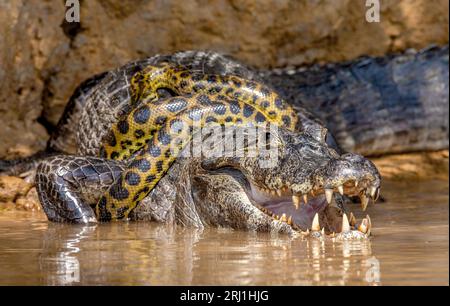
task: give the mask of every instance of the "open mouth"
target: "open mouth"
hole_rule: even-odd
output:
[[[369,237],[371,228],[371,221],[369,216],[359,221],[357,221],[352,212],[348,217],[342,210],[344,199],[357,196],[360,202],[362,210],[365,211],[370,199],[374,202],[379,198],[379,187],[372,185],[372,181],[366,180],[358,181],[354,180],[350,180],[334,187],[324,188],[321,186],[313,186],[308,192],[302,193],[295,192],[288,185],[278,189],[273,189],[259,186],[250,182],[251,189],[249,195],[258,208],[267,215],[275,220],[286,223],[298,232],[314,233],[320,236],[328,235],[332,237],[340,236],[342,238],[346,238],[343,236]]]

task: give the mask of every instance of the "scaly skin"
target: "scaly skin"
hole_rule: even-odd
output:
[[[170,167],[186,144],[190,142],[192,135],[191,131],[196,124],[200,127],[204,127],[207,123],[212,122],[225,126],[233,126],[254,124],[262,124],[270,119],[246,103],[220,98],[209,97],[207,101],[203,101],[201,105],[198,101],[198,97],[194,95],[186,98],[180,97],[171,98],[161,104],[165,110],[173,105],[173,101],[177,102],[177,108],[180,112],[176,117],[167,119],[160,129],[156,131],[151,139],[132,160],[120,177],[108,190],[100,200],[97,206],[97,216],[100,220],[104,221],[128,218],[128,214],[133,210],[140,201],[144,199]],[[149,107],[139,111],[140,116],[130,116],[128,121],[121,121],[128,126],[122,132],[126,133],[131,125],[142,126],[155,126],[150,118],[153,108]],[[187,105],[194,105],[188,109]],[[160,116],[157,112],[156,119]]]
[[[124,90],[130,81],[127,76],[142,70],[147,66],[165,62],[170,62],[188,69],[208,74],[234,75],[272,85],[283,98],[293,105],[302,121],[302,128],[316,130],[317,124],[327,127],[332,133],[340,147],[346,150],[369,156],[387,154],[448,149],[448,89],[448,45],[441,47],[432,47],[419,51],[409,50],[402,54],[389,55],[382,57],[366,57],[343,63],[317,65],[295,69],[275,69],[257,72],[225,56],[213,52],[193,51],[186,51],[167,56],[158,56],[131,63],[119,69],[97,75],[83,83],[71,97],[64,113],[48,144],[46,152],[39,152],[34,156],[20,160],[0,160],[0,173],[15,175],[35,168],[36,164],[51,151],[69,154],[98,155],[96,144],[105,136],[104,131],[108,129],[108,122],[115,123],[117,117],[129,112],[127,101],[128,91]],[[105,94],[110,102],[106,104],[90,94],[94,89]],[[82,121],[87,128],[77,136],[78,125],[82,117],[91,119]],[[95,101],[86,104],[86,96]],[[327,138],[335,146],[330,133]],[[169,94],[162,90],[158,93]],[[92,113],[91,118],[85,113]],[[314,114],[310,114],[305,107]],[[106,124],[94,124],[99,122]]]
[[[171,136],[174,122],[186,123],[188,127],[196,123],[202,127],[211,121],[223,125],[232,125],[269,122],[276,124],[283,128],[294,130],[298,119],[293,109],[274,92],[262,84],[233,76],[207,75],[197,73],[166,63],[159,65],[151,65],[131,77],[131,104],[135,105],[141,102],[141,106],[134,110],[125,118],[114,124],[106,142],[99,153],[101,157],[116,159],[128,159],[134,153],[143,148],[142,152],[137,156],[116,183],[112,185],[101,199],[96,209],[98,218],[103,221],[127,218],[129,213],[151,190],[170,167],[176,156],[170,148],[176,147],[179,142],[189,142],[191,135],[188,129]],[[158,103],[152,102],[158,99],[157,89],[168,88],[180,95],[194,95],[187,98],[174,98]]]
[[[111,128],[113,132],[108,141],[103,145],[100,156],[113,159],[124,159],[128,158],[143,145],[162,124],[174,117],[183,110],[198,104],[202,105],[210,103],[210,99],[238,100],[252,106],[248,109],[256,108],[258,112],[255,119],[261,118],[277,124],[282,127],[294,131],[298,122],[298,118],[292,107],[283,100],[272,90],[263,84],[233,76],[207,75],[191,71],[166,63],[158,65],[150,65],[140,72],[134,74],[131,80],[131,104],[138,103],[144,104],[133,111],[126,119],[120,121]],[[152,105],[158,98],[158,89],[170,89],[180,96],[196,94],[192,99],[185,99],[175,100],[164,108]],[[155,119],[145,123],[145,130],[142,123],[136,121],[135,117],[139,117],[141,113],[149,113]],[[253,116],[252,110],[248,116]],[[247,114],[242,114],[245,120]]]
[[[279,94],[294,106],[303,106],[315,114],[333,134],[341,147],[346,150],[367,156],[376,156],[388,154],[448,149],[449,143],[449,51],[448,46],[432,47],[417,52],[410,50],[402,54],[389,55],[382,57],[365,57],[348,62],[323,65],[315,65],[298,69],[265,71],[261,75],[265,82],[273,86]]]
[[[337,191],[339,186],[344,185],[346,195],[357,195],[369,191],[372,186],[379,186],[379,176],[373,165],[367,160],[355,154],[347,154],[340,156],[323,142],[317,141],[306,135],[300,137],[294,133],[280,129],[276,136],[280,155],[276,165],[269,169],[259,167],[263,156],[240,158],[179,158],[152,191],[128,216],[133,220],[151,220],[168,223],[173,222],[186,226],[229,226],[235,228],[265,231],[274,231],[293,234],[312,228],[312,218],[317,212],[320,217],[320,227],[325,229],[325,233],[342,232],[342,211],[336,205],[335,201],[327,205],[324,194],[324,187]],[[96,222],[95,205],[100,197],[123,172],[127,165],[122,162],[91,157],[77,157],[61,155],[46,160],[39,165],[36,180],[39,196],[49,220],[60,222],[75,222],[79,223]],[[340,166],[352,160],[352,170],[359,176],[347,177],[331,176],[327,184],[323,185],[321,173]],[[303,202],[297,210],[291,199],[291,192],[296,196],[305,193],[309,196],[307,205]],[[354,224],[349,232],[356,237],[367,236],[367,231],[356,233],[358,224]],[[283,219],[283,214],[292,215],[292,219]],[[322,232],[311,231],[311,235],[316,236]],[[275,190],[283,190],[281,195],[274,194]],[[358,187],[354,188],[354,181],[359,181]],[[340,194],[335,194],[336,202]]]
[[[245,79],[231,75],[224,76],[211,74],[206,74],[181,68],[167,63],[164,63],[158,66],[152,65],[147,67],[141,72],[136,73],[131,79],[132,97],[133,100],[153,100],[158,98],[157,90],[163,88],[169,89],[173,91],[178,95],[190,95],[196,93],[203,93],[209,95],[214,95],[225,96],[233,100],[238,100],[251,105],[259,111],[263,113],[274,122],[278,122],[280,126],[290,130],[295,130],[298,119],[292,107],[270,88],[262,83]]]
[[[318,212],[321,226],[325,227],[325,233],[338,232],[344,228],[340,221],[342,212],[335,202],[339,202],[339,194],[342,190],[347,195],[359,195],[364,205],[369,197],[378,197],[379,175],[372,163],[357,154],[341,154],[325,143],[331,138],[319,121],[298,107],[299,129],[294,133],[281,129],[277,135],[280,145],[280,163],[270,170],[258,167],[257,158],[246,158],[234,159],[226,158],[210,160],[178,159],[150,192],[128,216],[132,219],[149,219],[202,227],[208,224],[263,230],[278,230],[284,232],[310,229],[316,236],[322,232],[313,229],[313,216]],[[90,165],[92,156],[100,156],[102,144],[106,141],[111,128],[141,106],[146,101],[132,101],[131,81],[134,75],[149,66],[164,62],[183,66],[187,69],[213,75],[235,75],[239,77],[260,82],[260,78],[251,70],[215,53],[187,52],[168,56],[159,56],[130,64],[104,75],[83,90],[85,94],[74,98],[73,103],[80,111],[68,111],[69,119],[62,126],[76,125],[76,128],[65,128],[75,134],[78,157],[59,156],[47,159],[38,169],[37,182],[42,203],[47,212],[53,210],[55,217],[48,213],[50,220],[76,222],[94,222],[97,218],[91,207],[118,177],[128,167],[127,163],[109,161],[97,158],[94,166]],[[359,224],[352,224],[348,235],[335,235],[344,239],[362,236],[351,231],[358,227],[363,228],[359,232],[367,237],[368,217]],[[63,143],[64,134],[55,134],[49,147],[55,147],[59,144],[60,151],[71,151]],[[301,205],[297,212],[295,205],[305,194],[309,197],[308,205]],[[159,101],[173,93],[160,88],[157,90]],[[331,205],[326,205],[326,196],[330,191],[336,193]],[[109,162],[118,167],[120,171],[108,171]],[[78,212],[78,217],[66,216],[67,211]],[[139,155],[139,151],[128,153],[132,159]],[[99,180],[103,182],[104,177],[109,177],[109,183],[99,184]],[[69,189],[72,197],[66,196]],[[69,204],[73,200],[75,209]]]

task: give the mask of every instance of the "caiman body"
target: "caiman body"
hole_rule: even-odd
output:
[[[326,125],[343,149],[368,156],[412,152],[421,152],[448,149],[449,143],[449,68],[449,46],[439,47],[434,46],[418,52],[411,50],[404,53],[375,58],[367,57],[343,63],[320,65],[298,69],[278,70],[266,71],[261,74],[264,80],[273,86],[282,96],[295,105],[301,105],[310,111]]]
[[[178,158],[158,183],[129,215],[130,219],[169,222],[200,227],[211,225],[289,233],[310,230],[317,236],[323,236],[321,229],[328,233],[341,232],[340,238],[367,237],[370,232],[370,217],[359,221],[342,219],[345,196],[360,196],[364,209],[369,197],[378,198],[380,179],[378,172],[371,162],[359,155],[343,152],[350,149],[368,155],[448,148],[448,65],[448,47],[415,53],[376,59],[368,58],[345,64],[294,70],[257,72],[229,58],[213,52],[182,52],[167,56],[157,56],[129,64],[116,70],[98,75],[80,85],[72,97],[54,133],[49,141],[47,150],[27,160],[3,162],[4,173],[16,173],[28,170],[39,163],[36,180],[41,202],[49,219],[54,221],[95,222],[98,217],[92,208],[127,167],[128,161],[107,160],[99,157],[101,148],[111,127],[131,112],[129,87],[131,77],[149,65],[170,62],[190,70],[212,75],[231,75],[272,85],[296,109],[300,124],[295,132],[281,128],[274,136],[279,146],[279,158],[277,164],[269,170],[259,167],[259,157],[245,158]],[[158,91],[160,100],[172,96],[173,92],[162,89]],[[423,72],[425,76],[417,76],[417,72]]]

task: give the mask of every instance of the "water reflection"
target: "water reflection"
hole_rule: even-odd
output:
[[[283,235],[239,232],[222,229],[199,230],[140,223],[99,225],[95,226],[71,226],[49,223],[44,232],[42,252],[39,256],[39,274],[43,275],[42,283],[51,285],[92,284],[106,283],[121,284],[230,284],[317,284],[344,285],[352,282],[374,284],[379,283],[379,278],[373,277],[368,279],[366,275],[371,267],[373,259],[370,241],[339,242],[292,238]]]
[[[126,285],[309,285],[448,284],[448,182],[430,182],[410,185],[394,184],[384,189],[388,202],[369,207],[369,212],[375,221],[372,241],[350,241],[338,242],[291,238],[283,235],[247,232],[216,228],[200,230],[147,223],[115,223],[90,226],[60,225],[47,222],[44,217],[25,212],[0,212],[0,284],[89,285],[107,284]]]
[[[50,285],[68,285],[80,282],[80,263],[76,255],[80,252],[80,244],[81,240],[89,236],[89,234],[95,232],[96,226],[76,226],[70,227],[60,224],[49,223],[48,227],[45,232],[43,240],[43,251],[39,258],[40,269],[45,276],[44,283]],[[54,271],[54,273],[45,273],[45,271]]]

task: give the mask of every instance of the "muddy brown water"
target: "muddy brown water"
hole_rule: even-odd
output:
[[[374,223],[373,237],[370,241],[358,242],[340,242],[294,239],[284,235],[276,235],[212,228],[203,231],[148,223],[117,223],[94,226],[79,226],[48,223],[39,213],[12,211],[0,212],[0,285],[87,285],[102,284],[125,285],[200,285],[204,284],[229,285],[449,285],[449,228],[448,211],[449,189],[447,181],[405,182],[384,182],[383,195],[388,201],[369,206],[368,211]],[[358,217],[362,216],[359,207],[351,207]]]

